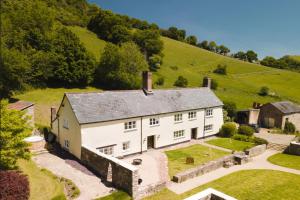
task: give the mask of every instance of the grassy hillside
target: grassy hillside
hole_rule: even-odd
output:
[[[253,101],[261,102],[261,103],[283,99],[295,101],[300,103],[300,73],[296,73],[284,70],[275,69],[255,64],[248,63],[213,53],[178,41],[163,37],[164,45],[164,62],[159,71],[153,75],[155,79],[160,76],[165,77],[165,83],[164,88],[174,87],[173,84],[180,74],[188,79],[190,87],[199,87],[202,82],[202,78],[207,75],[210,76],[218,81],[219,87],[216,93],[223,100],[228,100],[235,101],[240,109],[251,106]],[[83,28],[77,27],[71,27],[71,30],[78,35],[81,40],[86,46],[89,51],[99,58],[99,54],[103,49],[105,42],[98,39],[96,35]],[[256,94],[262,86],[267,86],[280,98],[266,97],[262,97]],[[212,72],[218,64],[227,64],[228,68],[228,75],[217,75]]]
[[[300,62],[300,56],[289,56],[292,58]]]

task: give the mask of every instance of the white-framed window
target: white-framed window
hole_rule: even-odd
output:
[[[204,126],[204,131],[209,131],[213,130],[213,125],[211,124],[207,125]]]
[[[150,126],[159,125],[159,118],[157,117],[155,118],[150,118],[149,121]]]
[[[196,111],[192,111],[188,113],[188,119],[196,119],[197,116]]]
[[[64,140],[64,147],[67,149],[69,149],[69,140]]]
[[[174,136],[173,134],[174,139],[182,138],[185,137],[185,131],[184,130],[180,130],[178,131],[174,131]]]
[[[179,114],[175,114],[174,117],[174,121],[177,122],[181,122],[182,120],[182,115],[180,112]]]
[[[106,146],[108,147],[96,148],[100,151],[99,152],[103,153],[107,155],[113,155],[114,151],[114,146]]]
[[[205,112],[205,116],[208,117],[213,115],[213,109],[207,109]]]
[[[136,121],[131,121],[129,122],[125,122],[124,125],[125,130],[131,130],[136,129]]]
[[[123,141],[122,146],[123,151],[125,151],[129,149],[130,147],[130,141],[126,141],[128,142],[124,142]]]
[[[67,119],[63,119],[63,128],[68,129],[69,129],[69,123]]]

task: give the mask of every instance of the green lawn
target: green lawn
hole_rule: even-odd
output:
[[[292,57],[294,59],[298,61],[300,61],[300,56],[296,55],[298,56],[294,55],[296,56],[289,56]]]
[[[50,172],[49,171],[38,168],[34,162],[32,161],[19,160],[18,163],[19,166],[21,171],[29,177],[30,189],[30,200],[47,200],[51,199],[60,200],[64,200],[66,199],[64,193],[64,188],[63,184],[59,182],[55,176]]]
[[[214,139],[207,141],[206,142],[206,143],[217,146],[232,150],[238,151],[242,151],[244,150],[252,147],[256,145],[254,143],[241,141],[236,140],[229,138],[216,138],[218,139]]]
[[[118,191],[114,192],[110,195],[103,197],[95,199],[97,200],[132,200],[132,198],[126,193],[122,191]]]
[[[286,154],[282,153],[278,153],[268,158],[268,161],[274,164],[298,170],[300,170],[300,156]]]
[[[223,151],[211,148],[206,146],[200,145],[193,145],[191,146],[179,149],[167,151],[165,152],[168,158],[168,163],[169,173],[170,177],[178,173],[197,166],[219,158],[229,154],[228,152]],[[194,158],[194,164],[186,164],[186,157],[187,157],[190,156]]]
[[[153,195],[143,199],[146,200],[181,200],[204,190],[208,188],[213,188],[236,198],[240,200],[261,200],[259,199],[268,200],[300,200],[300,192],[299,188],[300,182],[300,176],[293,174],[279,171],[269,170],[246,170],[244,171],[240,171],[233,173],[211,182],[193,189],[182,194],[178,195],[167,189],[163,190]],[[127,200],[131,198],[127,195],[125,195],[120,198],[107,197],[106,199],[110,199]]]
[[[12,98],[20,99],[21,100],[30,101],[35,103],[35,123],[41,125],[50,126],[50,110],[51,106],[54,106],[58,108],[62,100],[62,98],[65,92],[79,92],[94,91],[98,90],[96,88],[88,87],[89,88],[80,89],[76,89],[56,88],[36,89],[37,90],[28,91],[22,94],[16,95]]]

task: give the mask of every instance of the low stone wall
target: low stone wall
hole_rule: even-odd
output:
[[[199,176],[204,174],[215,170],[219,168],[223,167],[224,163],[227,162],[235,162],[235,155],[232,154],[213,161],[208,162],[208,163],[185,171],[177,174],[174,176],[173,176],[172,180],[177,183],[180,183],[192,178]]]
[[[183,200],[237,200],[236,198],[232,197],[221,192],[212,188],[209,188],[192,196],[185,199]]]
[[[147,196],[149,196],[156,193],[160,191],[166,187],[166,182],[160,182],[160,183],[148,185],[144,187],[139,189],[138,195],[138,199],[141,199]]]
[[[265,152],[267,148],[266,144],[261,144],[263,145],[259,145],[251,148],[247,150],[245,150],[246,155],[249,155],[250,157],[254,157],[259,155]]]
[[[134,198],[138,198],[138,169],[135,167],[125,162],[118,159],[99,152],[95,149],[85,146],[81,146],[81,161],[93,169],[101,176],[107,180],[107,181],[112,183],[115,187],[123,190],[130,194]]]
[[[286,150],[287,150],[287,153],[300,156],[300,143],[295,142],[291,142],[289,146]]]

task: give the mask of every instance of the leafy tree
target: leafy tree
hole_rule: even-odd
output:
[[[7,101],[2,100],[0,103],[0,133],[1,131],[0,138],[0,170],[4,170],[17,168],[16,163],[19,158],[29,159],[30,155],[29,151],[26,150],[29,144],[24,141],[24,138],[28,137],[31,133],[31,129],[28,121],[28,117],[25,116],[23,112],[8,109],[7,106],[8,105]]]
[[[259,95],[264,96],[268,96],[269,94],[269,88],[265,86],[261,87],[261,88],[259,92]]]
[[[186,38],[186,41],[188,44],[195,45],[197,44],[197,37],[193,35],[189,36]]]
[[[252,63],[253,62],[258,60],[257,54],[253,51],[252,50],[248,50],[246,53],[247,61]]]
[[[230,51],[230,49],[223,45],[221,45],[217,47],[217,53],[224,55],[227,55]]]
[[[161,63],[162,65],[162,59],[160,55],[156,55],[156,54],[154,55],[149,58],[149,63],[148,61],[150,68],[150,70],[153,71],[157,71],[158,68],[159,70]]]
[[[111,44],[107,44],[101,57],[100,63],[97,69],[96,68],[96,73],[95,82],[107,88],[114,89],[135,89],[140,88],[141,84],[141,75],[142,71],[149,69],[147,63],[144,57],[139,50],[139,48],[132,42],[122,43],[121,47]]]
[[[228,123],[224,123],[221,128],[219,132],[219,136],[222,137],[231,137],[235,135],[236,133],[237,135],[237,128],[235,123],[233,122],[226,122]]]
[[[205,40],[198,44],[199,47],[204,49],[209,50],[209,45],[207,40]]]
[[[235,118],[237,113],[237,108],[236,103],[229,101],[225,101],[224,104],[223,109],[227,111],[228,115],[231,119]]]
[[[233,55],[234,59],[235,58],[246,61],[247,60],[247,56],[245,52],[241,51],[238,52]]]
[[[218,74],[225,75],[227,74],[227,65],[225,64],[223,65],[219,64],[215,70],[213,72]]]
[[[210,41],[212,42],[209,42],[208,47],[209,50],[215,52],[216,52],[216,49],[217,45],[214,41]]]
[[[120,25],[115,25],[112,29],[110,41],[116,44],[118,44],[130,41],[131,39],[131,35],[127,27]]]
[[[274,57],[268,56],[264,58],[261,62],[261,64],[265,66],[276,67],[278,63],[276,59]]]
[[[179,87],[187,87],[188,83],[188,80],[182,76],[179,76],[177,80],[175,81],[174,86]]]
[[[181,30],[176,27],[169,27],[169,29],[167,30],[162,30],[161,33],[162,35],[170,38],[173,39],[181,41],[184,41],[186,36],[186,31],[182,29]]]

